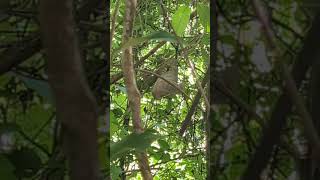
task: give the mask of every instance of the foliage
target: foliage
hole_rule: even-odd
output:
[[[157,138],[156,131],[152,130],[153,129],[149,129],[144,132],[140,134],[133,133],[125,137],[118,142],[111,144],[110,148],[111,154],[111,160],[113,160],[117,158],[119,158],[130,152],[135,151],[137,152],[145,150],[148,146],[149,147],[152,142]]]
[[[57,121],[54,107],[55,103],[48,82],[46,71],[45,51],[42,49],[38,17],[38,9],[39,1],[27,0],[5,0],[0,3],[0,50],[1,64],[0,89],[1,93],[0,104],[0,179],[46,179],[54,174],[60,173],[59,177],[67,177],[66,165],[58,159],[62,148],[57,144],[60,125]],[[79,39],[86,70],[90,85],[98,100],[99,107],[103,110],[106,108],[106,102],[107,93],[105,88],[101,88],[101,84],[105,84],[105,76],[102,71],[105,67],[104,62],[106,58],[106,46],[101,46],[102,40],[106,40],[105,14],[104,13],[103,4],[92,1],[79,1],[74,1],[75,13],[79,35]],[[99,125],[103,127],[105,123],[105,115],[101,114]],[[99,139],[106,139],[105,133],[101,133]],[[101,160],[104,164],[104,169],[107,163],[103,155]],[[106,148],[101,148],[101,154],[106,154]],[[56,167],[62,168],[62,171]]]
[[[184,136],[179,136],[179,130],[190,108],[192,101],[198,90],[196,81],[201,81],[206,71],[209,59],[210,43],[210,28],[210,24],[209,1],[165,1],[147,0],[138,2],[137,14],[135,18],[133,40],[122,44],[121,39],[123,25],[124,3],[121,2],[119,13],[115,24],[117,28],[113,37],[111,52],[112,56],[111,79],[121,72],[121,55],[117,49],[124,46],[134,45],[133,51],[137,83],[142,96],[141,105],[142,119],[146,128],[153,128],[160,134],[161,138],[154,142],[147,149],[151,168],[155,179],[205,179],[207,171],[206,166],[206,142],[205,131],[206,117],[204,100],[202,97],[192,118],[191,124],[186,130]],[[263,133],[262,129],[272,114],[273,108],[282,92],[282,80],[279,75],[280,71],[274,63],[259,24],[256,20],[250,1],[227,0],[217,2],[218,14],[218,49],[215,69],[216,75],[209,77],[223,81],[231,91],[232,96],[227,97],[216,88],[213,96],[216,100],[214,120],[214,141],[215,147],[212,153],[216,159],[214,166],[216,173],[216,179],[236,179],[241,177]],[[305,1],[291,1],[283,0],[275,2],[263,1],[270,15],[277,38],[276,44],[284,55],[283,60],[289,66],[295,63],[296,57],[303,44],[303,40],[310,25],[312,12],[307,10]],[[131,135],[132,127],[123,79],[119,79],[111,84],[111,137],[113,141],[120,141],[128,139]],[[162,63],[171,58],[177,58],[179,65],[179,80],[184,86],[183,90],[190,98],[185,98],[181,94],[155,101],[150,92],[155,81],[150,74],[146,74],[144,70],[157,72]],[[264,178],[285,179],[295,176],[296,169],[294,163],[295,158],[291,150],[280,145],[274,154],[263,176]],[[112,161],[113,178],[120,178],[137,179],[141,178],[133,154],[128,152],[124,157]],[[297,114],[294,112],[288,116],[289,124],[281,143],[294,142],[295,149],[306,148],[296,145],[303,143],[304,139],[300,130],[300,125],[295,122]],[[155,34],[165,32],[176,36],[188,50],[184,52],[172,39],[162,39],[167,42],[145,59],[149,52],[161,42],[145,38],[151,34]],[[184,54],[194,63],[197,79],[193,77]],[[307,94],[308,81],[300,88],[302,95]],[[114,7],[116,0],[111,2],[111,12],[115,11]],[[302,157],[303,152],[298,151]]]
[[[193,128],[188,129],[187,136],[182,138],[177,132],[180,125],[186,115],[190,106],[191,100],[185,100],[181,94],[176,95],[168,99],[155,100],[151,93],[152,86],[155,81],[150,74],[146,74],[143,70],[154,71],[164,62],[169,59],[177,57],[179,66],[179,83],[185,84],[184,90],[192,98],[197,91],[195,84],[195,80],[192,76],[188,65],[182,55],[181,48],[178,47],[178,41],[182,42],[189,57],[196,66],[199,80],[203,77],[207,67],[209,48],[209,24],[210,20],[208,14],[202,13],[199,20],[198,14],[195,16],[191,13],[199,8],[209,13],[209,7],[207,2],[198,2],[190,6],[189,4],[183,1],[179,2],[164,1],[163,7],[168,13],[168,18],[173,21],[167,22],[160,1],[149,0],[145,1],[139,1],[136,18],[135,18],[133,38],[121,45],[121,39],[123,24],[124,3],[120,2],[119,14],[115,23],[117,28],[113,37],[111,53],[112,55],[111,80],[116,75],[121,72],[121,57],[118,49],[133,46],[135,61],[138,62],[152,49],[163,41],[167,42],[162,46],[139,66],[136,67],[137,81],[139,89],[142,94],[141,107],[142,119],[147,128],[151,128],[158,132],[160,137],[155,141],[146,146],[149,157],[150,164],[152,169],[158,169],[154,179],[171,179],[175,177],[179,179],[189,179],[193,177],[200,179],[205,178],[205,161],[204,152],[201,146],[204,147],[204,133],[199,131],[194,131]],[[117,179],[125,176],[129,179],[137,179],[141,178],[137,170],[131,149],[135,146],[139,146],[141,138],[132,134],[131,118],[123,79],[111,84],[111,110],[110,114],[111,126],[111,136],[113,141],[117,141],[118,148],[113,152],[123,154],[126,156],[121,156],[112,153],[112,144],[111,147],[111,156],[121,157],[112,161],[111,167],[113,178]],[[203,118],[202,103],[194,116],[194,122],[197,122],[194,128],[199,129],[204,129]],[[113,14],[116,1],[111,2],[111,15]],[[187,141],[194,136],[194,141]],[[143,146],[147,145],[146,140]]]

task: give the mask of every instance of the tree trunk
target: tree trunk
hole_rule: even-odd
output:
[[[43,43],[46,50],[49,82],[54,94],[57,112],[57,119],[61,122],[62,126],[63,147],[67,158],[69,167],[71,180],[97,180],[99,175],[97,133],[97,107],[96,102],[89,88],[83,71],[82,62],[75,31],[72,10],[73,0],[42,0],[40,3],[40,26],[42,33]]]

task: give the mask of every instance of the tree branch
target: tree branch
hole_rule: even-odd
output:
[[[97,133],[97,107],[95,99],[88,86],[84,73],[82,62],[75,31],[72,10],[73,5],[73,0],[58,0],[54,1],[48,0],[44,0],[40,2],[40,27],[43,37],[43,43],[47,53],[48,75],[49,83],[52,89],[55,97],[57,112],[57,118],[61,123],[62,127],[63,147],[66,154],[70,170],[70,179],[75,180],[99,180],[99,174],[98,152]]]
[[[141,105],[141,101],[140,93],[137,86],[135,76],[132,52],[132,46],[131,46],[123,50],[122,60],[123,60],[122,66],[123,70],[124,80],[126,86],[128,97],[130,108],[132,112],[133,125],[135,133],[141,133],[144,131],[143,126],[141,120],[141,111],[140,113]],[[129,37],[132,36],[133,26],[136,10],[137,0],[126,0],[125,7],[124,25],[123,38],[122,43],[128,42]],[[150,168],[146,152],[137,152],[136,155],[141,173],[144,179],[147,180],[153,179]]]
[[[195,96],[191,106],[183,122],[182,123],[179,133],[182,136],[189,125],[190,125],[192,117],[195,112],[198,105],[200,101],[201,96],[201,92],[198,90],[197,94]],[[202,88],[204,88],[207,83],[207,82],[209,78],[209,69],[208,69],[201,83]]]
[[[242,177],[243,180],[250,179],[258,179],[263,169],[265,168],[273,150],[275,145],[279,143],[281,131],[284,128],[285,124],[286,115],[290,112],[292,106],[290,97],[285,93],[283,93],[276,103],[275,109],[272,114],[271,119],[268,124],[268,125],[263,131],[263,135],[254,155],[253,155],[251,160],[249,164]],[[320,14],[318,14],[314,20],[311,28],[305,40],[304,45],[297,58],[296,64],[294,66],[292,72],[293,80],[298,88],[305,77],[305,73],[313,62],[320,56],[318,43],[317,41],[320,37],[319,30],[320,32]]]

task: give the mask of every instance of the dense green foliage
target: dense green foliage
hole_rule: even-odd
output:
[[[143,98],[141,110],[143,123],[147,129],[151,128],[157,131],[157,136],[147,150],[152,171],[157,179],[206,179],[206,152],[205,133],[206,125],[205,102],[202,96],[192,120],[192,124],[187,129],[183,137],[179,135],[179,129],[189,110],[193,99],[198,89],[195,81],[201,82],[208,66],[210,46],[210,30],[209,1],[161,1],[147,0],[138,2],[138,6],[133,35],[134,39],[129,44],[134,46],[134,54],[135,62],[139,62],[135,69],[138,86]],[[229,1],[218,1],[219,30],[218,43],[218,58],[215,69],[217,74],[211,78],[221,79],[231,89],[232,97],[226,98],[218,89],[214,95],[216,100],[214,124],[215,144],[214,156],[216,157],[216,179],[235,179],[240,177],[246,167],[257,145],[262,134],[262,128],[267,122],[273,112],[273,108],[282,91],[282,80],[279,74],[279,69],[273,61],[261,29],[251,5],[251,1],[227,0]],[[304,2],[283,0],[275,2],[265,2],[277,37],[276,45],[283,54],[283,62],[290,66],[295,62],[295,58],[302,46],[302,41],[310,25],[313,15]],[[276,148],[271,161],[263,176],[278,179],[284,179],[297,176],[296,161],[292,148],[302,156],[306,152],[298,150],[305,147],[303,134],[297,121],[297,115],[294,111],[288,118],[289,125],[282,137],[281,145]],[[150,93],[153,84],[148,81],[143,70],[147,70],[155,72],[161,62],[172,57],[177,58],[179,63],[179,80],[184,86],[184,90],[188,97],[179,94],[172,97],[155,100]],[[131,118],[124,84],[122,79],[111,83],[111,133],[112,141],[120,143],[129,137],[132,131]],[[128,151],[127,155],[122,155],[112,161],[111,165],[113,178],[141,179],[138,166],[133,153]],[[116,23],[116,28],[111,50],[112,58],[111,79],[121,71],[121,44],[123,16],[125,10],[123,1],[121,1]],[[193,77],[184,55],[175,50],[176,43],[172,41],[173,29],[181,39],[186,47],[190,47],[186,54],[195,65],[198,80]],[[158,44],[160,40],[169,41],[141,64],[139,60]],[[116,0],[111,2],[111,13],[115,11]],[[167,14],[163,12],[159,2],[163,2]],[[301,89],[302,94],[306,93],[307,82]],[[171,34],[158,36],[163,31]],[[165,16],[169,16],[172,26],[168,22]],[[133,142],[138,142],[139,136],[136,140],[131,137]],[[252,112],[257,114],[252,117]],[[129,148],[123,144],[123,148]]]
[[[195,80],[191,74],[190,69],[183,56],[180,52],[181,48],[176,51],[177,43],[172,29],[164,17],[159,1],[147,0],[149,1],[139,1],[134,26],[134,40],[126,44],[133,45],[135,62],[137,62],[153,48],[163,40],[168,42],[135,69],[138,86],[142,96],[142,105],[141,110],[143,123],[147,129],[151,128],[157,131],[156,139],[147,150],[152,171],[156,173],[155,179],[188,179],[192,177],[198,179],[205,179],[204,131],[203,112],[204,105],[200,105],[193,118],[194,125],[189,128],[185,136],[181,137],[178,132],[192,102],[192,98],[197,91]],[[184,43],[184,47],[189,49],[186,53],[195,65],[196,71],[200,82],[206,72],[209,55],[209,6],[207,2],[196,2],[191,5],[186,1],[165,1],[163,5],[167,12],[174,30]],[[146,79],[152,75],[144,73],[142,70],[146,70],[155,72],[159,65],[170,58],[177,58],[179,66],[179,78],[178,82],[184,84],[184,91],[190,97],[184,98],[181,93],[171,98],[166,98],[159,100],[155,100],[151,94],[154,79],[151,83]],[[111,135],[113,141],[124,141],[128,135],[132,131],[130,111],[128,105],[126,91],[122,79],[111,85]],[[120,54],[117,50],[126,45],[121,45],[124,9],[124,4],[121,0],[119,12],[116,23],[116,29],[111,49],[112,59],[111,80],[115,74],[121,72],[121,58]],[[134,165],[134,154],[128,154],[112,162],[112,175],[114,179],[119,178],[121,173],[126,174],[127,178],[131,178],[138,177],[139,172],[136,165]],[[131,138],[134,144],[138,147],[139,136],[137,139]],[[114,12],[115,0],[111,4],[111,13]],[[199,15],[190,15],[194,11],[198,11]],[[111,149],[111,154],[117,153]]]

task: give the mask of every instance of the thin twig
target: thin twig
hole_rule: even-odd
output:
[[[146,59],[147,59],[151,56],[167,42],[163,41],[162,41],[153,48],[144,56],[135,64],[135,67],[138,67],[144,63]],[[119,72],[119,73],[112,76],[111,79],[111,84],[113,84],[119,80],[123,77],[123,73],[121,72]],[[104,66],[103,69],[105,70]]]
[[[198,90],[197,94],[195,96],[190,109],[189,110],[184,120],[181,125],[181,127],[179,131],[180,136],[182,136],[189,125],[190,125],[192,117],[194,114],[200,101],[201,96],[201,92]],[[208,69],[202,81],[201,86],[204,88],[207,83],[207,82],[209,78],[209,69]]]
[[[114,12],[112,13],[111,22],[112,22],[111,26],[110,41],[110,49],[112,49],[112,42],[115,31],[115,24],[117,17],[117,15],[119,11],[120,3],[122,1],[118,0],[117,0],[115,6]]]
[[[168,80],[160,75],[151,71],[143,69],[135,69],[142,72],[151,74],[155,76],[157,76],[157,78],[159,78],[163,80],[175,88],[183,94],[186,99],[191,99],[177,84],[169,80]]]

